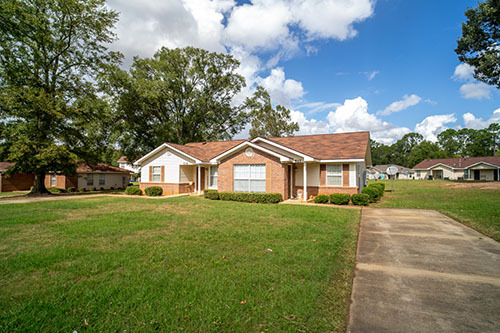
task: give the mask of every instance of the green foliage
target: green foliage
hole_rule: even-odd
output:
[[[219,199],[225,201],[234,201],[256,203],[278,203],[283,201],[282,195],[278,193],[259,193],[237,192],[219,192]]]
[[[381,193],[380,197],[382,197],[385,191],[385,183],[379,182],[375,182],[377,183],[372,183],[367,186],[369,186],[379,188]]]
[[[76,192],[76,188],[74,187],[69,187],[67,190],[68,193],[71,193]]]
[[[376,190],[378,194],[377,198],[377,202],[382,197],[384,193],[384,189],[382,187],[374,185],[375,184],[371,184],[368,186],[366,187],[372,188]]]
[[[66,189],[62,188],[53,187],[50,187],[46,189],[51,193],[65,193],[67,192]]]
[[[130,195],[142,195],[142,191],[141,189],[137,187],[134,187],[130,186],[132,187],[127,187],[125,191],[125,194]]]
[[[114,41],[113,27],[118,17],[117,13],[108,9],[104,0],[29,1],[13,0],[1,3],[0,12],[0,111],[2,158],[16,163],[13,172],[36,173],[36,183],[31,193],[43,193],[47,191],[43,182],[47,172],[56,170],[65,174],[75,173],[77,158],[91,159],[94,153],[87,144],[87,133],[79,124],[92,121],[102,116],[91,106],[98,100],[97,87],[98,75],[103,72],[103,67],[119,60],[119,54],[107,52],[106,45]],[[85,99],[85,107],[81,107]]]
[[[369,187],[364,187],[361,192],[363,194],[365,194],[369,196],[369,201],[372,202],[376,202],[380,199],[379,198],[380,193],[378,188],[367,186]]]
[[[204,198],[212,200],[219,200],[219,194],[217,190],[209,189],[205,189],[204,192]]]
[[[324,204],[328,203],[329,200],[328,195],[319,195],[315,197],[314,200],[315,203],[319,203]]]
[[[351,197],[349,194],[339,193],[334,193],[330,195],[329,200],[330,198],[330,203],[340,205],[345,205],[349,204]]]
[[[462,24],[462,36],[458,39],[455,51],[460,61],[472,66],[474,70],[474,78],[496,87],[500,89],[500,72],[499,67],[500,59],[500,55],[498,51],[498,46],[500,42],[500,1],[496,0],[486,0],[483,2],[478,2],[478,6],[467,10],[465,14],[467,21]]]
[[[247,98],[245,104],[249,111],[250,117],[251,128],[249,133],[251,138],[260,137],[273,137],[292,136],[295,132],[299,130],[299,126],[297,122],[292,122],[291,119],[290,110],[278,104],[274,110],[271,103],[271,98],[268,92],[263,87],[258,86],[254,94],[251,98]]]
[[[163,194],[163,190],[162,187],[158,186],[153,186],[151,187],[146,187],[144,191],[147,196],[160,196]]]
[[[362,194],[354,194],[351,196],[351,200],[354,205],[359,205],[366,206],[368,205],[370,201],[370,197],[366,194],[360,193]]]
[[[163,47],[155,53],[152,58],[143,58],[135,57],[132,66],[128,72],[117,67],[110,69],[107,79],[108,93],[114,97],[119,118],[123,127],[122,135],[119,140],[125,154],[129,160],[149,152],[164,142],[170,142],[182,144],[192,142],[222,140],[229,139],[245,127],[247,116],[243,106],[236,106],[232,104],[234,96],[245,86],[245,79],[236,72],[240,63],[229,54],[216,53],[192,47],[170,49]]]

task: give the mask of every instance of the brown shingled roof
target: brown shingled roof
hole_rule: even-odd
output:
[[[11,162],[0,162],[0,172],[4,172],[8,170],[11,167],[15,165],[15,163]]]
[[[131,171],[127,170],[117,167],[105,164],[100,163],[95,165],[89,166],[88,164],[84,163],[79,163],[79,164],[76,170],[77,173],[125,173],[130,175]]]
[[[428,159],[424,160],[412,168],[415,169],[427,169],[437,164],[443,164],[453,168],[459,168],[457,169],[465,168],[480,162],[484,162],[495,165],[500,167],[500,156],[487,156],[485,157],[479,157],[457,158]]]
[[[326,160],[335,159],[364,159],[369,145],[369,132],[353,132],[347,133],[323,134],[276,138],[269,138],[268,140],[290,148],[294,150],[312,157],[316,159]]]
[[[117,163],[128,163],[127,157],[125,156],[121,156],[117,161]]]
[[[190,143],[183,145],[170,143],[166,143],[169,145],[184,152],[185,153],[202,161],[210,161],[214,157],[238,145],[247,140],[233,140],[229,141],[203,142]]]

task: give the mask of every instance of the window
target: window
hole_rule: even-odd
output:
[[[209,186],[213,188],[217,188],[218,174],[218,166],[211,166],[210,169],[210,173]]]
[[[342,165],[327,165],[326,168],[326,182],[327,186],[342,186]]]
[[[88,174],[87,177],[87,186],[93,186],[94,184],[93,178],[93,174]]]
[[[153,172],[152,177],[152,181],[155,182],[160,182],[161,180],[161,166],[153,166],[152,170]]]
[[[99,185],[105,185],[105,174],[99,174]]]
[[[234,165],[234,192],[265,192],[266,188],[266,181],[265,179],[266,175],[265,164],[260,164],[256,165]]]
[[[416,176],[420,178],[421,176],[421,171],[417,170],[416,172]]]
[[[126,177],[124,176],[122,176],[122,186],[125,186],[126,184]]]
[[[56,174],[51,174],[50,179],[50,185],[51,187],[55,187],[56,185]]]

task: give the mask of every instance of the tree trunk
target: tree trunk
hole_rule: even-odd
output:
[[[45,186],[45,173],[41,173],[39,174],[35,174],[35,182],[33,187],[28,195],[29,196],[34,196],[49,195],[51,194],[47,189]]]

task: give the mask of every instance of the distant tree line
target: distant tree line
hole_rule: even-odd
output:
[[[496,123],[492,123],[486,128],[477,130],[468,128],[458,129],[448,129],[442,132],[437,136],[438,140],[437,142],[426,141],[421,134],[415,133],[409,133],[391,145],[387,145],[371,140],[371,146],[372,160],[374,165],[388,164],[395,164],[411,168],[420,162],[425,159],[464,157],[474,157],[500,155],[500,125]]]

